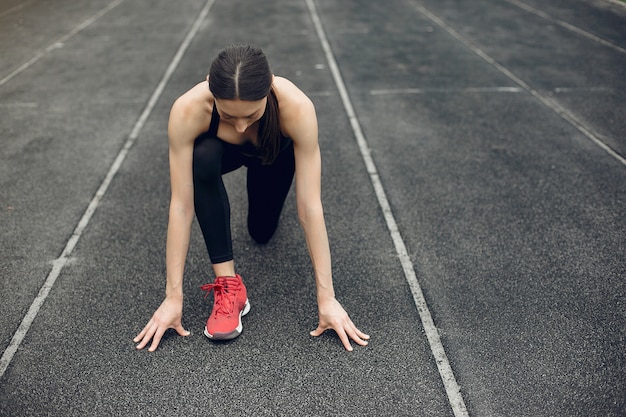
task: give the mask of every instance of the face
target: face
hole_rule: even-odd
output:
[[[244,133],[247,129],[264,115],[267,101],[267,97],[257,101],[231,100],[215,99],[215,103],[221,120],[235,127],[236,131],[239,133]]]

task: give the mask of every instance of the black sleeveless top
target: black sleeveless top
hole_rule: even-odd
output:
[[[251,142],[248,141],[240,145],[232,145],[238,147],[243,155],[250,157],[255,157],[260,158],[260,153],[258,148]],[[217,107],[214,103],[213,107],[212,116],[211,122],[207,134],[210,137],[214,137],[219,139],[217,136],[218,127],[219,127],[220,118],[219,114],[217,110]],[[284,150],[291,144],[292,140],[288,137],[281,134],[279,152]]]

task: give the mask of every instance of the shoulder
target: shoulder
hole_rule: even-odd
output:
[[[193,140],[202,132],[207,130],[210,124],[214,100],[212,95],[207,86],[206,81],[198,84],[176,99],[171,108],[168,127],[168,131],[170,135],[170,141],[173,138],[189,139]]]
[[[292,82],[286,78],[274,76],[273,88],[278,100],[281,112],[294,110],[311,109],[313,108],[313,104],[307,95]]]
[[[293,83],[285,78],[279,77],[274,77],[273,87],[278,103],[280,114],[281,127],[287,135],[295,139],[293,135],[298,133],[302,129],[313,124],[317,125],[317,119],[314,105],[308,96]]]

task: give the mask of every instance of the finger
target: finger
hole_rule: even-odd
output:
[[[355,341],[358,344],[362,346],[366,346],[368,343],[368,341],[364,339],[361,335],[362,333],[356,329],[357,328],[353,326],[349,328],[347,332],[351,339]],[[364,335],[362,336],[366,336],[368,335]]]
[[[359,344],[363,346],[367,345],[367,341],[365,340],[369,339],[369,335],[366,334],[360,331],[354,324],[350,319],[349,322],[347,326],[347,332],[351,339],[352,339]]]
[[[177,333],[181,336],[189,336],[190,334],[190,332],[184,329],[184,327],[180,323],[175,329]]]
[[[136,347],[136,349],[140,350],[144,348],[150,340],[155,332],[156,330],[156,325],[152,324],[149,323],[146,327],[142,333],[143,333],[143,337],[140,343]]]
[[[143,336],[145,332],[145,329],[138,334],[137,334],[133,340],[134,343],[138,343],[141,339]]]
[[[151,320],[143,329],[132,341],[136,343],[139,342],[144,336],[151,324]]]
[[[350,343],[348,336],[345,331],[341,328],[339,329],[335,329],[335,330],[339,337],[344,347],[347,351],[353,351],[353,348]]]
[[[152,339],[152,343],[149,349],[147,350],[150,352],[154,352],[157,348],[164,333],[165,333],[165,329],[161,328],[158,328],[155,334]]]
[[[354,324],[350,318],[348,318],[346,323],[345,328],[349,336],[359,344],[364,346],[368,344],[366,342],[370,337],[370,336],[360,331]]]
[[[370,336],[369,335],[364,333],[357,328],[355,327],[356,334],[361,338],[365,340],[369,340],[370,338]]]
[[[317,337],[324,333],[327,328],[320,325],[315,329],[316,330],[310,332],[310,335],[316,337]]]

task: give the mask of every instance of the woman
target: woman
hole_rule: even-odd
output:
[[[166,297],[145,327],[133,340],[141,350],[152,340],[149,351],[155,351],[166,329],[173,328],[181,337],[191,334],[182,327],[183,271],[189,243],[192,220],[195,212],[203,234],[216,278],[214,283],[201,286],[206,291],[213,291],[214,306],[203,333],[212,340],[233,339],[242,332],[241,318],[250,308],[244,283],[235,270],[230,231],[230,208],[221,175],[243,166],[247,166],[247,185],[249,205],[248,230],[253,239],[260,243],[266,243],[274,233],[295,172],[298,215],[304,231],[316,278],[319,325],[310,335],[318,336],[328,329],[334,329],[346,349],[351,351],[350,338],[360,345],[366,345],[369,337],[356,327],[335,297],[332,280],[331,259],[321,200],[321,164],[316,116],[313,104],[304,93],[288,80],[273,76],[262,50],[246,45],[225,48],[212,63],[207,80],[197,85],[176,100],[171,110],[168,129],[171,185],[171,198],[166,249]]]

